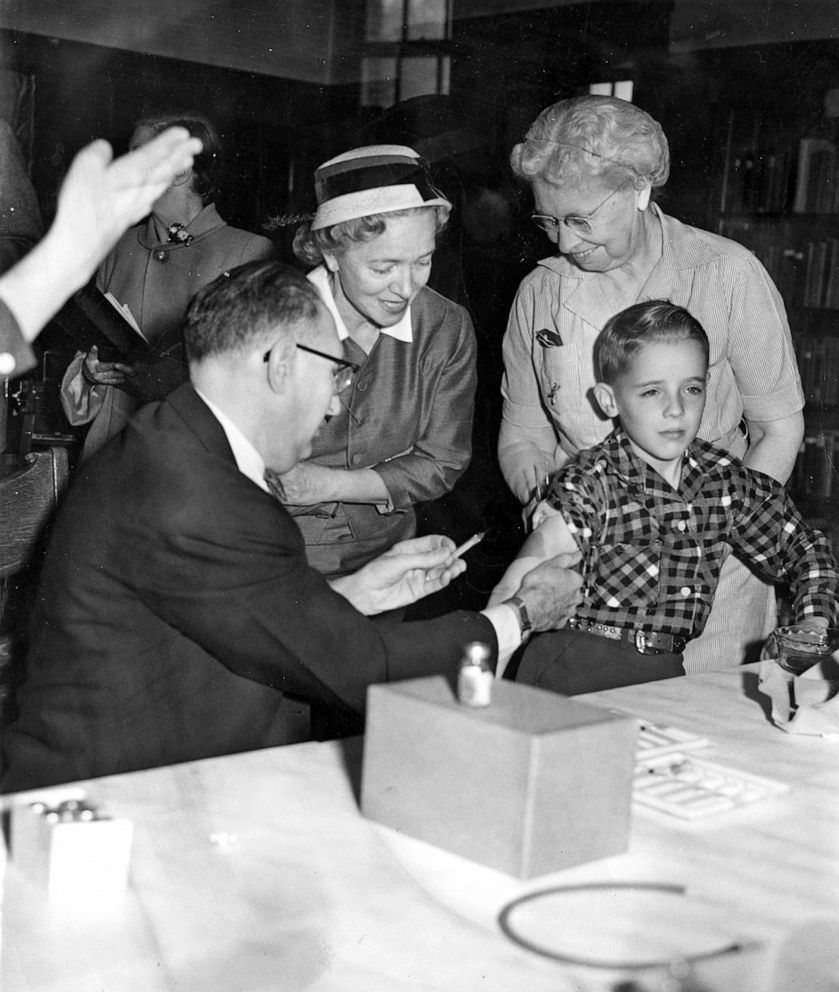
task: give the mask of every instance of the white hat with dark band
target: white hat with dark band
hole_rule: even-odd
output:
[[[315,170],[315,190],[318,208],[311,225],[312,230],[327,228],[345,221],[371,215],[427,206],[441,206],[451,209],[452,205],[432,184],[424,160],[411,147],[399,145],[375,145],[357,148],[329,160]]]

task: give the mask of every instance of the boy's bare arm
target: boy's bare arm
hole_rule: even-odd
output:
[[[563,553],[578,555],[578,548],[563,516],[555,510],[541,503],[538,515],[539,522],[532,533],[528,536],[518,554],[492,592],[487,605],[491,606],[504,601],[517,593],[526,574],[543,562]]]

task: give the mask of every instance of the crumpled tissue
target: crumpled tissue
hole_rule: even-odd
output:
[[[780,728],[790,733],[839,737],[839,665],[834,656],[827,656],[802,673],[794,674],[781,668],[776,659],[765,659],[760,663],[759,684],[760,691],[772,700],[772,720]]]

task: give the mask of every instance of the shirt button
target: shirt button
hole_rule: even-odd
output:
[[[686,521],[680,520],[675,524],[677,531],[684,532],[687,527]]]
[[[366,378],[357,382],[356,385],[359,390],[363,392],[367,390],[369,382]]]
[[[0,376],[9,376],[15,371],[16,363],[14,356],[8,352],[0,352]]]
[[[692,592],[691,587],[687,586],[683,586],[680,590],[681,595],[686,598],[690,596]]]

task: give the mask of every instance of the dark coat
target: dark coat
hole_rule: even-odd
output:
[[[497,647],[492,624],[480,614],[459,612],[437,620],[401,625],[376,623],[362,616],[306,562],[302,538],[283,505],[239,472],[222,427],[189,384],[161,402],[148,405],[81,470],[61,511],[46,557],[33,622],[27,680],[19,691],[20,718],[5,733],[6,772],[3,792],[281,744],[300,737],[290,725],[285,692],[328,710],[363,712],[367,685],[454,670],[466,642],[480,640]]]

